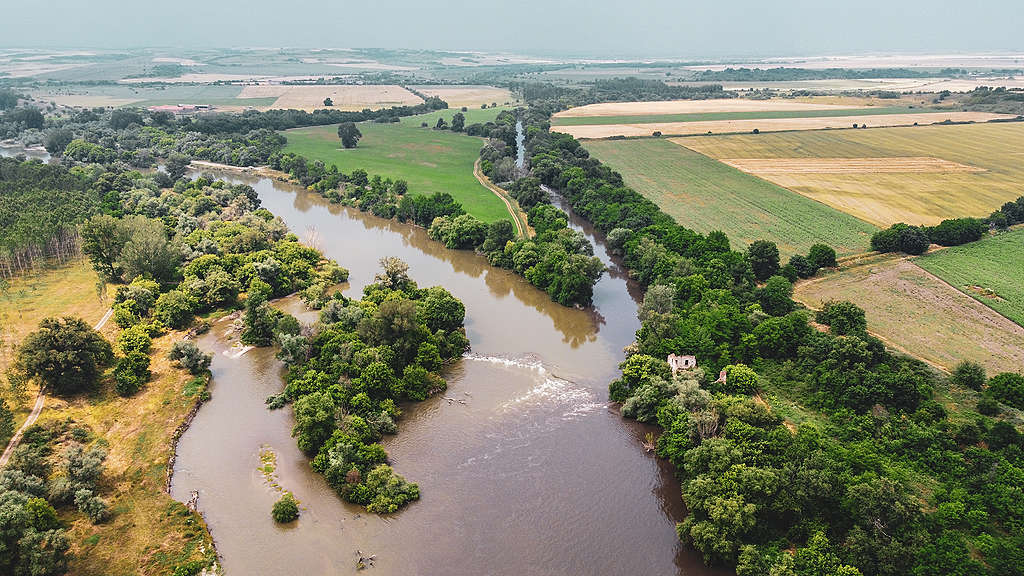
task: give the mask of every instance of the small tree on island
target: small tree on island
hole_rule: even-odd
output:
[[[338,126],[338,135],[341,140],[343,147],[347,149],[355,148],[362,134],[353,122],[344,122]]]
[[[299,513],[297,502],[290,492],[285,492],[279,500],[272,506],[272,516],[275,521],[279,523],[288,523],[298,519]]]
[[[333,100],[329,97],[328,97],[324,99],[323,104],[326,107],[332,107],[333,105]]]

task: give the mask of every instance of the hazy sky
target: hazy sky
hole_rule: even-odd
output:
[[[682,57],[737,55],[790,55],[874,51],[991,51],[1024,49],[1024,0],[698,0],[389,0],[384,2],[337,0],[8,0],[0,13],[0,44],[4,46],[121,48],[145,46],[234,47],[372,47],[485,50],[542,53]]]

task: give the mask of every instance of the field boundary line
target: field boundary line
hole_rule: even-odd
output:
[[[968,292],[950,283],[921,266],[916,261],[918,256],[906,259],[914,266],[926,275],[977,302],[992,311],[999,316],[1018,326],[1024,327],[1017,322],[991,306],[986,302],[975,295]],[[922,255],[927,255],[927,253]]]
[[[12,437],[0,458],[0,468],[5,467],[11,456],[21,440],[26,429],[34,424],[38,418],[44,406],[45,400],[44,388],[40,387],[34,406],[27,419]],[[110,307],[94,328],[94,330],[100,330],[113,314],[113,309]]]
[[[500,198],[505,205],[516,226],[519,237],[526,237],[526,231],[528,227],[521,222],[521,218],[519,212],[513,205],[506,191],[496,185],[482,172],[480,158],[478,157],[474,163],[473,173],[477,180],[490,191]]]

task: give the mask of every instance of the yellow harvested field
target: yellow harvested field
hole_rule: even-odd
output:
[[[740,168],[765,179],[881,227],[887,227],[896,222],[933,225],[944,219],[965,216],[983,217],[1024,193],[1024,123],[1006,122],[963,125],[941,125],[860,130],[816,131],[679,138],[673,142],[718,160],[742,159]],[[840,158],[852,160],[891,158],[893,163],[904,163],[906,159],[925,157],[974,169],[928,170],[898,172],[882,167],[857,172],[790,170],[771,170],[773,165],[784,167],[800,159],[833,163]],[[761,160],[760,172],[750,163],[752,159]]]
[[[851,128],[853,124],[878,127],[910,126],[915,124],[926,125],[948,121],[955,122],[985,122],[996,119],[1013,119],[1012,115],[977,112],[930,112],[910,114],[858,115],[823,117],[749,119],[627,124],[553,126],[551,130],[570,134],[576,138],[587,139],[606,138],[614,136],[624,136],[628,137],[651,136],[656,130],[667,136],[677,136],[715,134],[750,133],[756,129],[760,132],[800,131],[830,129]]]
[[[594,104],[572,108],[555,114],[554,117],[580,117],[603,116],[671,114],[729,112],[795,111],[836,109],[846,107],[841,105],[789,100],[708,99],[710,100],[684,100],[637,102],[611,102]]]
[[[438,85],[424,85],[422,86],[412,86],[412,88],[428,96],[436,96],[448,103],[450,108],[473,107],[478,107],[482,104],[489,104],[496,103],[500,105],[516,100],[511,92],[507,89],[490,86],[460,86]]]
[[[333,108],[344,110],[361,110],[367,108],[374,109],[405,105],[415,105],[422,102],[421,98],[398,85],[248,85],[244,87],[238,99],[277,97],[271,108],[280,109],[314,110],[324,108],[323,101],[330,96],[333,102]]]
[[[985,169],[932,157],[875,157],[871,158],[734,158],[718,160],[742,171],[761,176],[773,174],[847,174],[874,173],[932,173],[955,172],[981,172]]]
[[[895,347],[950,371],[963,359],[981,363],[990,373],[1019,370],[1024,363],[1024,328],[1018,325],[905,259],[889,258],[796,284],[794,298],[813,308],[820,308],[824,302],[832,300],[849,300],[865,310],[870,331]]]

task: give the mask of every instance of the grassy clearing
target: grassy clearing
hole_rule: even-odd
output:
[[[192,406],[196,398],[182,394],[191,376],[171,366],[166,356],[171,344],[182,334],[169,334],[154,340],[151,356],[153,378],[134,398],[119,398],[109,377],[100,390],[90,396],[63,400],[48,396],[38,423],[70,420],[87,425],[109,444],[109,454],[102,480],[103,496],[111,505],[112,517],[101,525],[93,525],[78,511],[62,511],[61,518],[68,527],[74,556],[69,573],[86,576],[155,575],[170,574],[177,564],[203,558],[212,551],[212,542],[201,518],[163,492],[172,433]],[[100,302],[95,285],[96,276],[85,259],[15,280],[0,300],[0,315],[4,336],[4,366],[10,361],[9,351],[46,316],[77,315],[94,325],[103,316],[110,302]],[[19,397],[8,397],[20,409],[18,426],[28,412],[36,390],[30,390]],[[119,330],[111,320],[101,330],[108,340],[115,341]]]
[[[1024,327],[1024,228],[1013,231],[996,235],[971,243],[938,251],[916,259],[915,263],[944,280],[968,295]]]
[[[716,230],[725,231],[739,250],[757,239],[768,239],[777,243],[782,254],[806,253],[811,245],[822,242],[834,247],[841,256],[864,251],[875,228],[850,216],[665,140],[645,139],[644,140],[596,141],[585,143],[588,150],[623,175],[626,183],[655,202],[682,225],[704,233]]]
[[[816,110],[777,110],[689,113],[669,114],[633,115],[571,117],[555,117],[551,123],[555,126],[630,124],[663,123],[755,119],[829,117],[861,115],[912,114],[933,111],[927,108],[905,107],[884,107],[880,108],[847,108]]]
[[[1019,151],[1024,149],[1024,123],[987,123],[968,125],[944,125],[858,130],[820,131],[680,138],[677,143],[714,158],[737,159],[933,157],[983,169],[979,172],[899,173],[880,173],[836,174],[830,173],[762,174],[768,180],[884,228],[900,220],[912,224],[935,224],[943,219],[962,216],[986,216],[1005,202],[1021,195],[1020,183],[1024,178],[1024,168]]]
[[[403,118],[401,122],[392,124],[360,123],[359,128],[363,135],[356,149],[346,150],[341,148],[336,125],[321,126],[285,131],[288,141],[286,150],[336,166],[345,173],[360,168],[369,173],[407,181],[411,192],[425,194],[447,192],[460,203],[468,213],[485,222],[511,218],[503,202],[473,177],[473,167],[482,145],[482,139],[461,134],[421,127],[423,121],[432,127],[440,116],[449,120],[458,110],[445,110],[419,116]],[[497,109],[470,110],[466,112],[467,124],[495,118]]]
[[[828,300],[848,300],[865,309],[870,330],[893,346],[948,370],[963,360],[972,360],[985,366],[989,372],[1018,371],[1024,363],[1024,328],[962,293],[905,259],[889,256],[866,264],[799,283],[796,287],[794,297],[813,308],[818,308]]]

